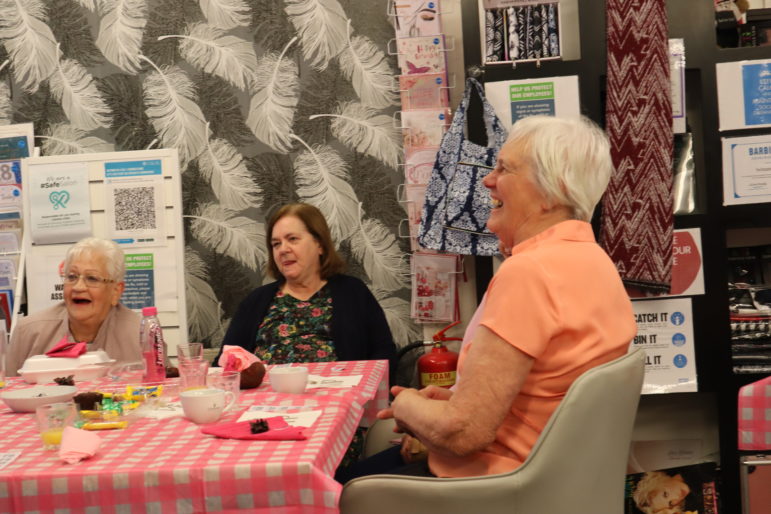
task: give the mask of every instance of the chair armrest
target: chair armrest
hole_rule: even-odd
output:
[[[387,419],[385,420],[376,420],[367,431],[364,444],[363,457],[366,458],[394,446],[389,442],[400,435],[394,432],[395,422],[393,419]]]

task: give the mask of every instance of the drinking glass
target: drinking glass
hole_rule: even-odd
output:
[[[207,383],[208,387],[232,392],[235,399],[233,406],[237,403],[240,391],[240,371],[225,371],[220,369],[216,369],[207,374]]]
[[[191,360],[199,360],[203,359],[203,343],[185,343],[177,346],[177,358],[180,365],[184,362]]]
[[[77,408],[74,402],[62,402],[43,405],[36,408],[36,417],[42,442],[46,450],[54,450],[58,449],[61,443],[62,435],[64,428],[68,426],[73,426],[78,416]]]
[[[208,361],[202,359],[194,360],[180,361],[179,364],[179,369],[181,389],[182,391],[206,387],[206,379],[209,365]]]

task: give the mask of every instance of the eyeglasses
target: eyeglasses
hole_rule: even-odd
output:
[[[105,284],[114,282],[114,280],[93,275],[90,274],[82,275],[74,273],[68,273],[62,276],[62,278],[64,283],[70,285],[74,285],[82,278],[85,285],[89,288],[98,288],[104,286]]]

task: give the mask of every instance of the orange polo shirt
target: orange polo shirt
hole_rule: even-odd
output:
[[[462,458],[430,453],[429,468],[439,477],[479,476],[507,472],[516,468],[525,460],[543,428],[574,380],[585,371],[624,354],[637,331],[631,304],[614,264],[595,240],[590,224],[581,221],[569,220],[558,224],[514,247],[511,257],[505,260],[489,284],[480,323],[505,341],[534,358],[532,369],[496,435],[496,440],[484,450]],[[472,342],[463,348],[459,362],[460,375],[468,374],[464,360]]]

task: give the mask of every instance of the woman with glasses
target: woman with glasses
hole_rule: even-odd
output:
[[[13,377],[28,357],[45,353],[65,337],[74,342],[86,342],[88,351],[103,350],[112,358],[120,362],[142,361],[142,357],[139,345],[139,332],[140,316],[120,303],[120,298],[123,292],[125,268],[123,251],[113,241],[92,237],[81,240],[68,249],[62,268],[63,290],[63,301],[47,309],[19,319],[12,333],[7,356],[7,371]]]

